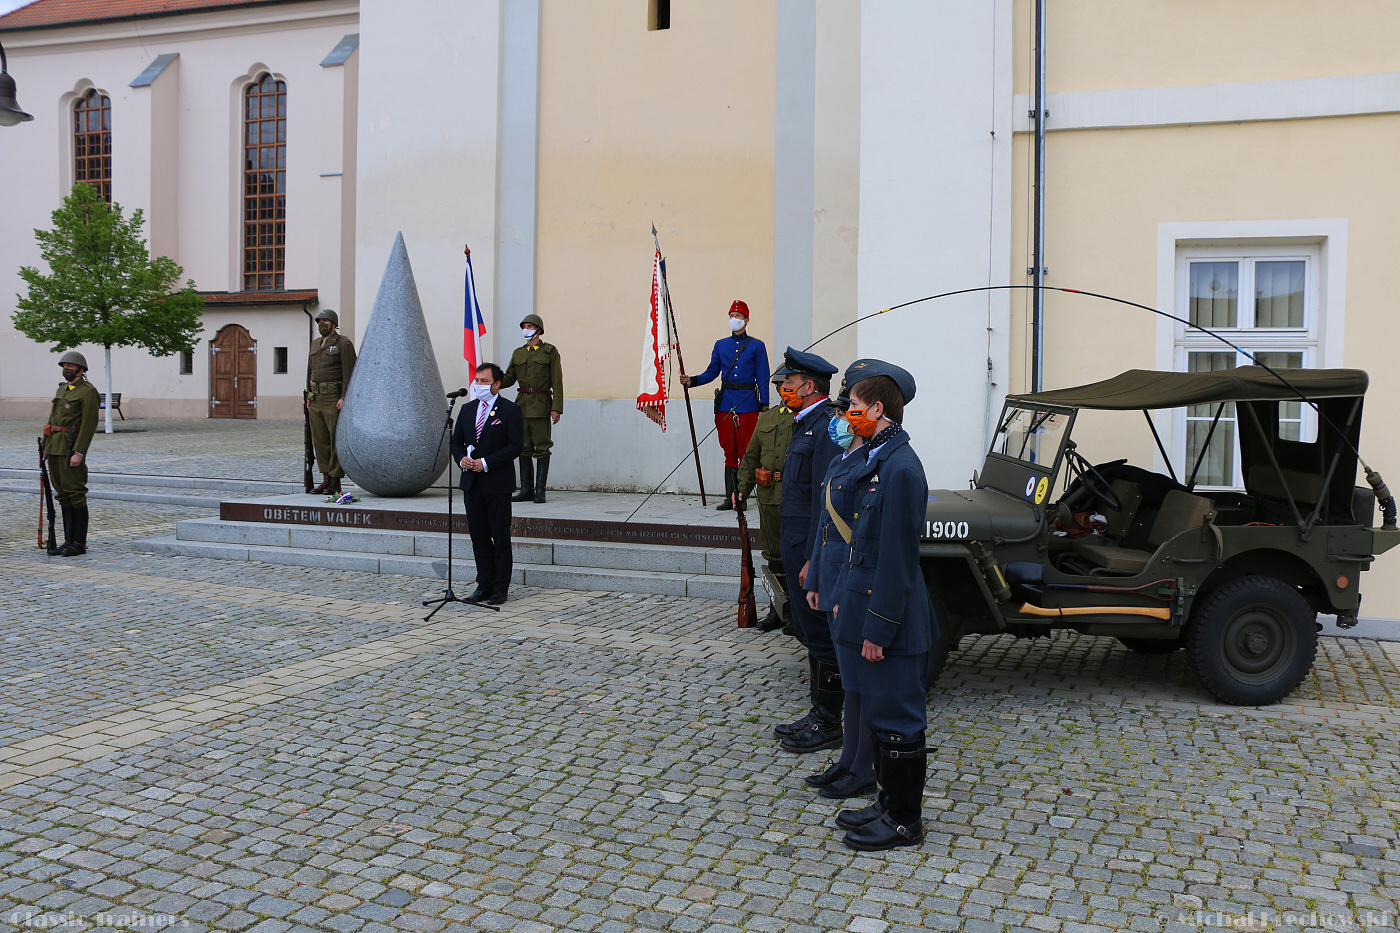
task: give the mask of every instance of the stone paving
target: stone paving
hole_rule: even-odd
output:
[[[1218,706],[1193,680],[1181,655],[1137,656],[1111,641],[1064,635],[1037,641],[987,637],[966,642],[930,699],[932,768],[924,806],[930,839],[922,849],[864,856],[845,850],[829,820],[837,806],[804,790],[801,779],[828,759],[777,752],[770,728],[800,712],[806,665],[786,638],[734,629],[732,604],[695,599],[516,588],[501,614],[450,606],[425,624],[419,600],[437,593],[424,579],[139,554],[129,543],[208,510],[108,501],[93,504],[94,552],[80,559],[46,558],[32,547],[36,497],[0,491],[0,710],[0,930],[131,928],[235,931],[548,930],[789,931],[1347,929],[1400,925],[1400,753],[1400,643],[1325,637],[1315,671],[1294,698],[1261,711]]]

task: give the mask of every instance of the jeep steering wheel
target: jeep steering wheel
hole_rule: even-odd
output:
[[[1073,449],[1068,449],[1065,454],[1070,470],[1094,499],[1116,512],[1123,512],[1123,506],[1110,484],[1087,459]]]

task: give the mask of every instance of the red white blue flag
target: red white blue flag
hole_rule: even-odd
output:
[[[469,372],[474,375],[478,365],[484,361],[484,340],[487,330],[477,298],[470,255],[468,251],[466,258],[464,326],[464,339],[463,354],[470,367]]]
[[[654,254],[649,310],[642,351],[639,394],[636,402],[638,410],[645,414],[664,431],[666,430],[666,403],[668,391],[668,365],[672,339],[670,323],[671,311],[665,276],[665,262],[658,247]]]

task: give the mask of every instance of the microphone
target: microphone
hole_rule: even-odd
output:
[[[448,393],[446,397],[450,399],[455,399],[470,394],[470,390],[464,387],[452,392]]]

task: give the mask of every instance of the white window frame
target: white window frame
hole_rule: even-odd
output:
[[[1242,260],[1237,326],[1253,323],[1253,261],[1303,259],[1305,263],[1304,328],[1214,328],[1223,336],[1251,352],[1302,352],[1304,368],[1332,368],[1341,366],[1344,340],[1347,221],[1343,219],[1318,220],[1161,223],[1158,230],[1158,307],[1178,317],[1189,318],[1189,262]],[[1188,354],[1193,351],[1232,352],[1229,347],[1204,332],[1169,318],[1158,318],[1156,368],[1166,371],[1185,371]],[[1177,409],[1157,416],[1166,418],[1172,464],[1183,483],[1194,465],[1186,458],[1187,410]],[[1237,424],[1234,485],[1201,489],[1243,489],[1239,457]],[[1303,435],[1308,436],[1316,430],[1305,408]],[[1159,452],[1154,455],[1154,468],[1161,473],[1169,471]],[[1236,365],[1249,365],[1249,358],[1236,354]]]

